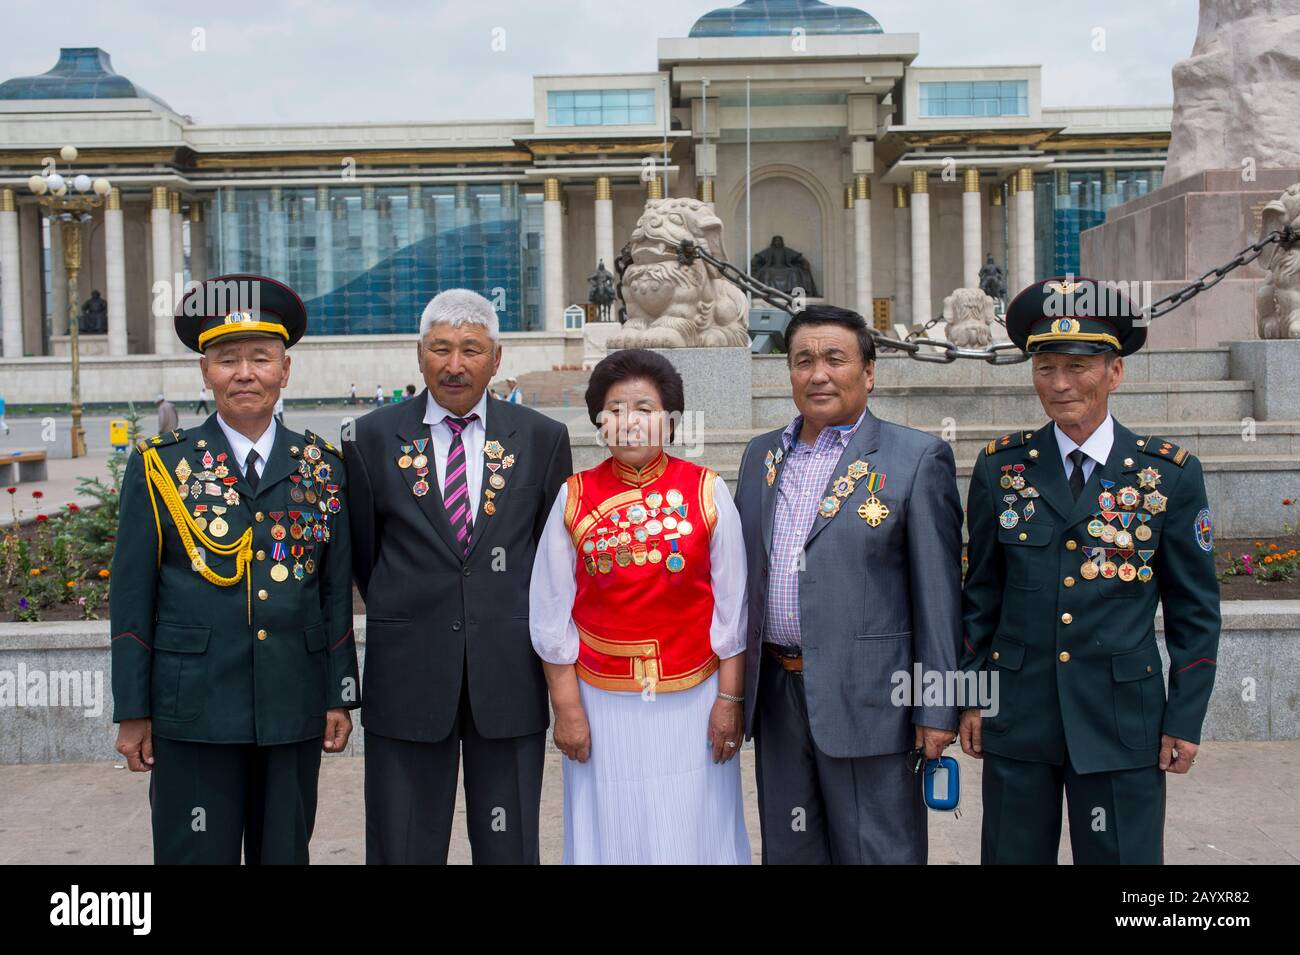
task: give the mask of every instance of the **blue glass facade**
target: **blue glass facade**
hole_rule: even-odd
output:
[[[920,83],[920,116],[925,117],[969,117],[1028,116],[1027,81],[1023,80],[1005,81],[953,81]]]
[[[475,290],[496,304],[502,331],[528,331],[543,328],[541,275],[542,235],[541,195],[521,193],[513,182],[485,184],[310,187],[298,188],[230,187],[219,190],[206,221],[210,273],[254,272],[282,279],[302,295],[310,316],[309,335],[414,333],[424,306],[439,291],[457,286]]]
[[[1162,171],[1149,169],[1115,169],[1115,193],[1103,194],[1103,173],[1099,170],[1039,173],[1035,177],[1034,189],[1035,221],[1035,264],[1039,279],[1057,275],[1080,274],[1080,232],[1104,223],[1106,209],[1138,197],[1159,186]]]
[[[655,90],[646,88],[634,89],[548,91],[548,126],[605,126],[655,123]]]

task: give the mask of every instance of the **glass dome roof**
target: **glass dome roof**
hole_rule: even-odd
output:
[[[0,84],[0,100],[139,98],[149,99],[170,111],[171,107],[161,99],[114,71],[109,54],[100,48],[61,48],[58,62],[46,73],[34,76],[14,78]]]
[[[788,36],[796,28],[804,29],[804,35],[881,34],[884,30],[876,19],[863,11],[848,6],[835,6],[816,0],[745,0],[735,6],[717,9],[699,18],[689,32],[689,37],[746,37],[779,35]]]

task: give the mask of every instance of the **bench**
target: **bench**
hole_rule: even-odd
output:
[[[0,484],[7,485],[37,481],[44,481],[48,479],[47,464],[47,453],[42,450],[32,452],[0,452]]]

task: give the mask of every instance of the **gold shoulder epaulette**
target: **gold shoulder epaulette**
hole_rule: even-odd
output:
[[[1033,432],[1018,432],[1012,432],[990,441],[985,448],[985,454],[991,456],[1000,451],[1021,446],[1032,436]]]
[[[342,458],[342,451],[327,440],[321,437],[307,428],[304,432],[304,436],[309,443],[318,445],[327,451],[333,454],[337,457]]]
[[[171,431],[159,434],[146,439],[140,439],[136,445],[137,449],[142,452],[151,447],[157,447],[169,445],[179,442],[184,437],[184,429],[176,429]]]
[[[1179,446],[1165,439],[1152,435],[1138,439],[1137,446],[1146,453],[1159,458],[1172,461],[1177,466],[1183,466],[1190,453],[1187,449]]]

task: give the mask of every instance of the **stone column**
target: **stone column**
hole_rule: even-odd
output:
[[[1017,173],[1016,222],[1017,258],[1020,274],[1017,293],[1035,281],[1034,222],[1033,172],[1031,168],[1023,167]]]
[[[962,202],[963,271],[962,282],[965,287],[979,288],[978,276],[981,264],[982,226],[981,217],[982,192],[981,194],[979,169],[969,168],[964,171]]]
[[[128,352],[127,313],[126,308],[126,278],[123,217],[120,189],[114,185],[106,198],[104,216],[104,231],[108,351],[110,356],[125,356]]]
[[[15,192],[8,188],[0,188],[0,339],[3,343],[3,355],[7,358],[21,357],[23,353],[22,318],[21,314],[22,296],[19,244],[18,215]]]
[[[844,216],[844,233],[842,247],[844,251],[843,258],[845,267],[844,272],[844,287],[842,293],[843,301],[853,301],[856,293],[855,264],[855,237],[854,188],[851,183],[845,187]]]
[[[379,260],[378,240],[378,210],[376,206],[376,194],[375,187],[371,185],[362,185],[361,190],[362,198],[361,229],[362,268],[366,270],[373,268]]]
[[[63,232],[60,221],[56,219],[50,219],[48,223],[49,229],[50,276],[51,296],[51,334],[57,336],[66,336],[69,332],[66,267],[63,246]]]
[[[287,212],[284,206],[282,187],[271,187],[269,191],[269,204],[267,225],[269,238],[269,277],[288,284],[287,266],[288,252],[287,229]]]
[[[601,176],[596,179],[595,186],[594,214],[595,232],[595,247],[597,260],[603,262],[606,269],[613,273],[614,269],[613,209],[611,181],[609,177]]]
[[[923,325],[934,317],[931,310],[930,237],[930,223],[927,170],[914,170],[912,174],[911,217],[911,244],[912,325]]]
[[[543,226],[544,288],[544,328],[548,331],[562,331],[564,327],[564,307],[563,214],[561,206],[561,183],[557,177],[549,177],[544,180]]]
[[[204,202],[196,199],[191,201],[189,209],[190,229],[190,268],[191,278],[197,282],[203,282],[208,276],[208,261],[205,222],[203,212]]]
[[[862,315],[869,325],[873,323],[873,299],[871,229],[871,195],[870,178],[865,173],[854,177],[855,265],[855,309]]]
[[[409,184],[408,189],[408,243],[413,244],[423,239],[425,234],[425,214],[423,202],[422,188],[421,184]]]
[[[1016,231],[1016,216],[1015,212],[1017,192],[1017,177],[1013,174],[1007,181],[1006,205],[1004,210],[1007,226],[1006,232],[1007,247],[1006,279],[1008,291],[1008,304],[1020,290],[1018,265],[1018,245]]]
[[[315,295],[320,298],[334,289],[333,264],[333,219],[328,186],[318,186],[316,192],[315,229],[316,285]]]
[[[1116,170],[1112,167],[1102,169],[1102,188],[1101,193],[1102,211],[1104,212],[1118,204],[1118,198],[1116,176]]]
[[[150,299],[153,316],[153,354],[173,354],[174,329],[173,318],[175,298],[171,260],[172,251],[170,202],[168,188],[156,185],[151,191],[151,228],[152,268]]]
[[[1002,195],[1000,185],[996,184],[990,189],[989,197],[990,207],[990,229],[992,238],[987,251],[993,254],[995,261],[1005,269],[1006,265],[1002,239],[1005,219],[1005,208],[1002,201]]]
[[[912,318],[911,305],[912,299],[911,276],[911,238],[910,205],[908,189],[905,185],[894,185],[894,242],[895,264],[895,304],[893,321],[907,323]]]
[[[185,278],[184,233],[184,219],[182,214],[181,197],[179,192],[169,191],[170,226],[171,234],[171,264],[174,275],[174,286],[173,307],[178,304],[184,292]]]

